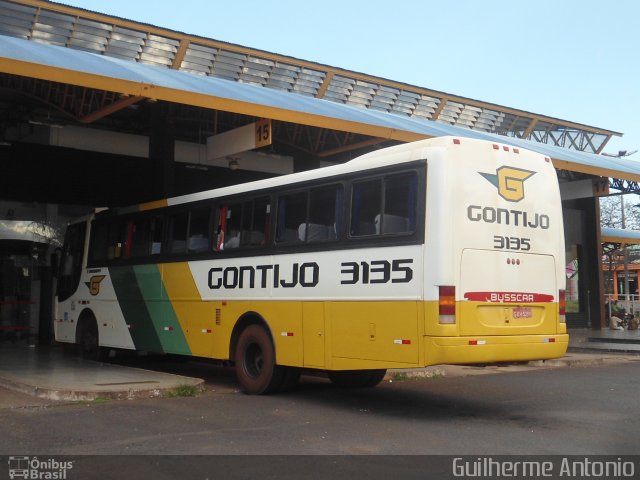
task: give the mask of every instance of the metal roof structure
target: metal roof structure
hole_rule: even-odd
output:
[[[415,86],[206,38],[199,37],[43,0],[0,0],[0,35],[22,38],[30,41],[94,53],[104,57],[151,65],[163,70],[174,70],[264,87],[264,96],[270,90],[286,92],[299,96],[326,100],[341,105],[353,105],[370,111],[394,114],[401,118],[429,120],[444,125],[457,126],[479,132],[494,133],[517,139],[526,139],[543,144],[599,154],[610,138],[620,133]]]
[[[79,121],[87,122],[144,99],[161,100],[303,124],[323,128],[337,129],[384,139],[408,141],[437,136],[448,135],[486,139],[536,151],[552,158],[557,169],[608,177],[624,178],[636,182],[640,181],[640,164],[613,157],[607,157],[521,139],[499,135],[413,117],[396,115],[315,98],[207,76],[198,76],[170,69],[162,69],[140,63],[0,35],[0,73],[0,85],[6,85],[12,81],[7,75],[46,81],[49,87],[57,82],[110,92],[110,102],[85,103],[95,110],[77,111]],[[74,97],[62,95],[62,99]]]

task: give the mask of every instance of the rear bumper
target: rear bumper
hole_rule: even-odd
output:
[[[565,334],[553,334],[549,335],[488,336],[458,337],[444,337],[428,336],[424,337],[425,365],[487,363],[513,361],[526,361],[559,358],[565,355],[568,346],[569,336]]]

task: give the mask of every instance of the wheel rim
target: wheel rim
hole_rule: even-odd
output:
[[[247,375],[253,378],[259,377],[263,369],[264,364],[264,360],[262,348],[256,343],[252,343],[247,346],[246,352],[244,358],[244,369]]]

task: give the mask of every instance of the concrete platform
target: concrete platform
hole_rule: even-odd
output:
[[[85,360],[64,355],[59,347],[14,347],[2,345],[0,349],[0,386],[13,390],[49,400],[64,400],[71,401],[86,400],[91,401],[99,398],[120,399],[163,396],[180,386],[191,386],[201,389],[204,383],[202,379]]]
[[[570,350],[575,351],[611,352],[628,353],[640,353],[640,330],[620,330],[602,329],[598,330],[588,329],[578,329],[570,331]]]

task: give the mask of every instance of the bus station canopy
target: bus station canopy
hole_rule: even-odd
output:
[[[640,244],[640,231],[635,230],[621,229],[606,227],[601,227],[601,239],[602,243],[620,244],[629,245],[635,245]]]
[[[609,157],[527,140],[485,132],[434,121],[364,108],[229,80],[158,67],[78,50],[0,35],[0,74],[38,79],[118,93],[121,105],[128,105],[140,99],[157,100],[272,119],[320,128],[326,128],[391,140],[407,142],[431,137],[449,135],[489,140],[535,151],[551,158],[556,169],[640,182],[640,164],[619,158]],[[112,108],[119,109],[117,101]]]

